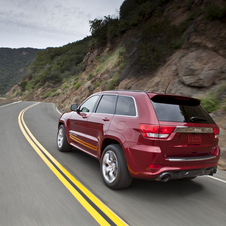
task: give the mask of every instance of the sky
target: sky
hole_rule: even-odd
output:
[[[101,19],[108,15],[116,17],[118,16],[120,7],[124,0],[0,0],[0,47],[18,48],[27,47],[37,48],[58,47],[80,40],[90,35],[91,35],[89,21],[96,18]]]

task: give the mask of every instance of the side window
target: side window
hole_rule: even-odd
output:
[[[99,105],[98,105],[96,113],[103,113],[110,114],[114,114],[116,101],[117,96],[115,95],[103,95],[101,99]]]
[[[90,98],[84,103],[80,106],[80,111],[83,112],[93,112],[94,108],[95,105],[97,100],[98,100],[99,96],[94,96]]]
[[[119,96],[118,99],[116,109],[116,114],[120,115],[135,116],[136,116],[136,110],[134,101],[132,97],[124,96]]]

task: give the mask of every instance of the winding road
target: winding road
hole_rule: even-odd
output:
[[[54,104],[48,103],[22,102],[0,104],[0,225],[6,226],[23,225],[38,225],[42,226],[49,225],[57,226],[84,225],[127,225],[136,226],[159,225],[164,226],[175,225],[182,226],[186,225],[221,226],[226,225],[226,171],[219,171],[214,177],[199,177],[192,181],[172,181],[165,183],[151,181],[135,180],[128,189],[114,191],[107,188],[102,181],[98,161],[92,157],[78,150],[74,149],[66,154],[58,151],[56,145],[57,125],[60,115]]]

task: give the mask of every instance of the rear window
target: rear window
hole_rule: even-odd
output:
[[[196,123],[215,124],[213,120],[209,115],[200,105],[200,101],[195,99],[183,97],[158,96],[157,98],[152,98],[151,101],[159,121],[166,121],[179,122]]]

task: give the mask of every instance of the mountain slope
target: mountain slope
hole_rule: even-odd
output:
[[[219,87],[226,82],[226,4],[225,0],[210,1],[194,0],[183,1],[177,0],[125,0],[120,8],[120,18],[105,17],[101,19],[96,19],[90,22],[92,36],[80,41],[57,48],[48,48],[38,53],[36,58],[23,80],[23,98],[49,100],[61,99],[60,103],[68,109],[69,103],[62,101],[65,97],[74,96],[81,101],[90,94],[99,90],[114,89],[144,89],[162,93],[168,86],[167,92],[191,96],[196,95],[203,95],[209,91],[213,92],[215,97],[219,102],[224,99],[225,86]],[[15,92],[14,96],[19,95]]]
[[[29,100],[54,102],[61,111],[67,111],[72,103],[80,103],[91,94],[102,90],[115,89],[149,90],[155,92],[161,92],[167,89],[167,93],[198,97],[202,99],[203,106],[212,113],[214,118],[221,128],[220,146],[222,150],[220,166],[226,169],[226,88],[226,4],[224,0],[209,1],[197,0],[190,0],[186,1],[176,0],[125,0],[121,6],[119,19],[108,17],[91,21],[92,36],[78,42],[59,48],[46,49],[38,55],[19,87],[10,93],[11,98]],[[77,56],[71,58],[72,51]],[[77,57],[78,52],[82,54]]]
[[[12,49],[8,48],[0,48],[0,95],[2,95],[6,93],[11,87],[19,82],[25,76],[27,68],[31,64],[35,57],[37,52],[41,50],[29,48]]]

